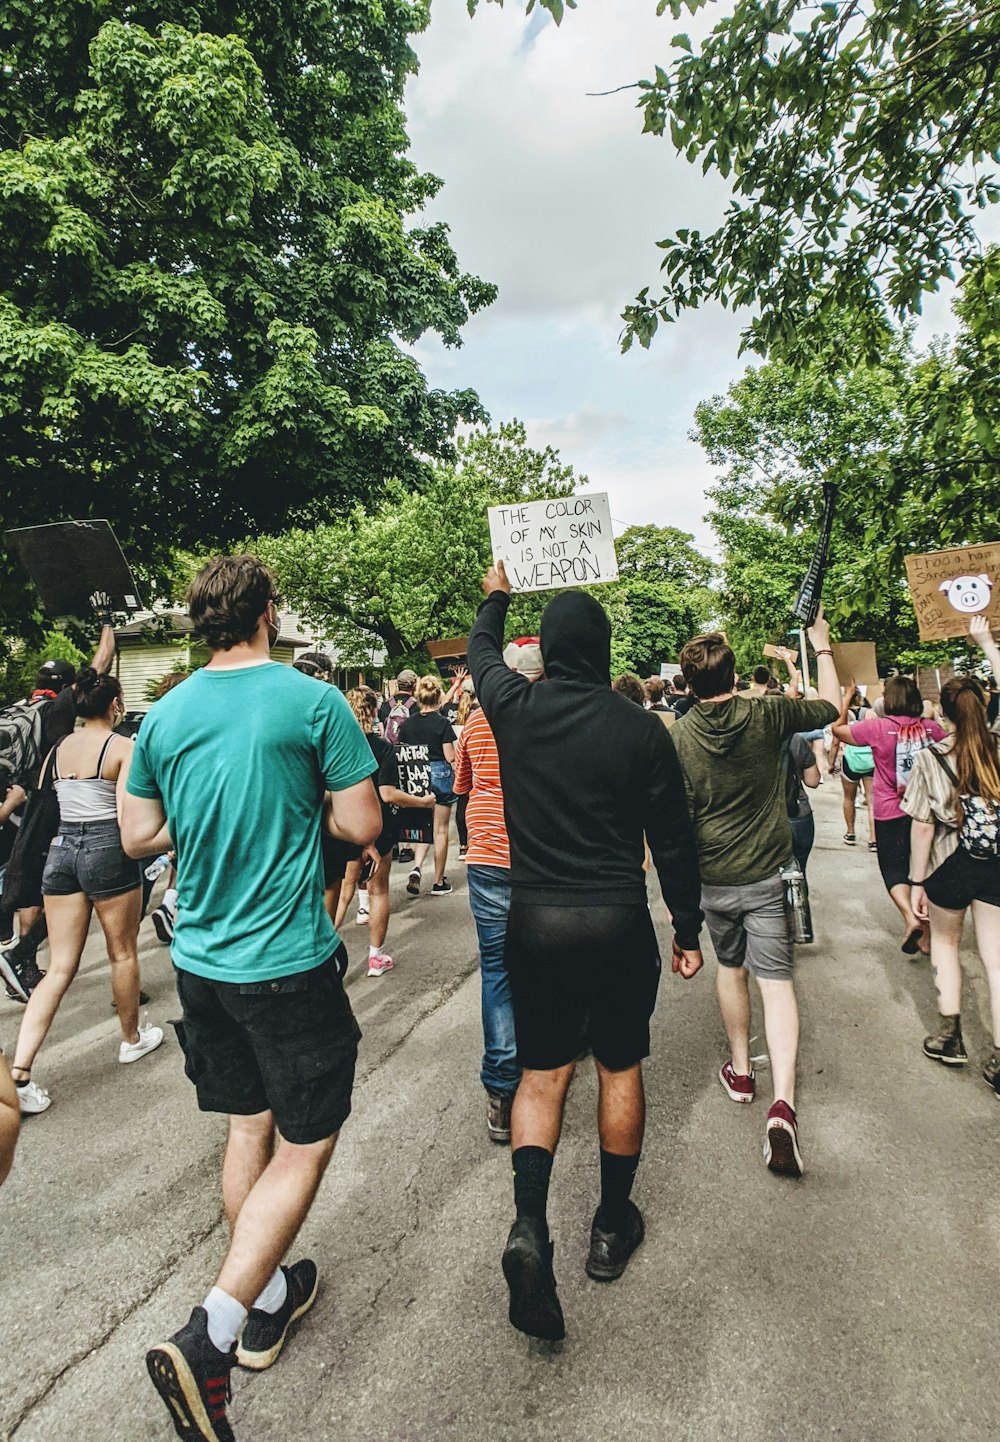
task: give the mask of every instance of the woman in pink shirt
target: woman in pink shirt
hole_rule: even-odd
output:
[[[922,719],[923,701],[916,683],[909,677],[896,676],[886,681],[883,702],[885,715],[833,727],[834,738],[846,744],[871,747],[875,765],[873,788],[873,810],[878,863],[886,889],[901,915],[906,929],[901,949],[906,955],[929,954],[929,939],[926,928],[913,912],[910,901],[910,819],[900,805],[912,768],[914,755],[933,741],[942,740],[946,734],[935,721]]]

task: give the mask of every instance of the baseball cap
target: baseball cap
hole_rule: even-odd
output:
[[[401,686],[411,688],[415,686],[418,678],[413,670],[409,669],[404,669],[397,677],[397,684]]]
[[[43,689],[61,690],[67,686],[72,685],[76,676],[76,669],[69,661],[58,659],[45,662],[40,668],[37,675],[36,684],[38,688]]]
[[[536,680],[543,674],[544,666],[540,645],[533,639],[512,642],[503,651],[503,658],[507,667],[530,680]]]

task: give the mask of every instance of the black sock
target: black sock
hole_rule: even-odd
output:
[[[518,1218],[529,1217],[546,1222],[546,1212],[549,1184],[554,1155],[542,1147],[522,1146],[513,1151],[512,1158],[516,1212]]]
[[[598,1218],[598,1226],[604,1231],[619,1231],[624,1229],[628,1202],[641,1154],[626,1157],[600,1150],[601,1184],[601,1199]]]

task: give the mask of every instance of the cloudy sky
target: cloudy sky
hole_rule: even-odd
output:
[[[676,22],[655,16],[655,0],[583,0],[558,30],[541,10],[526,20],[522,0],[507,0],[506,8],[484,2],[473,22],[463,0],[433,0],[432,25],[416,42],[422,70],[408,88],[407,106],[414,161],[446,181],[430,215],[448,222],[462,267],[500,285],[498,303],[468,324],[460,351],[422,342],[417,351],[432,384],[475,387],[495,420],[520,417],[535,444],[550,443],[597,489],[610,492],[612,515],[622,524],[671,524],[692,531],[705,548],[713,544],[703,491],[712,476],[699,447],[687,439],[697,402],[724,391],[748,363],[737,356],[740,321],[720,309],[695,312],[659,332],[651,350],[619,354],[620,311],[644,284],[657,284],[659,254],[653,243],[679,226],[712,227],[726,202],[723,183],[678,159],[668,140],[642,135],[634,90],[601,98],[588,96],[652,74],[656,61],[667,62]],[[948,306],[936,302],[923,329],[944,328]],[[685,27],[694,37],[719,15],[710,7]]]

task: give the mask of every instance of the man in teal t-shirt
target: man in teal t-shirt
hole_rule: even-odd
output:
[[[194,631],[213,649],[211,663],[157,703],[138,736],[122,821],[123,846],[131,856],[146,856],[174,847],[178,857],[178,913],[172,952],[183,1018],[177,1029],[201,1109],[229,1114],[229,1136],[223,1172],[223,1198],[233,1240],[217,1281],[184,1328],[147,1354],[147,1367],[181,1437],[233,1438],[225,1412],[227,1378],[234,1363],[259,1371],[275,1361],[291,1325],[311,1307],[317,1291],[317,1266],[306,1258],[287,1268],[280,1261],[302,1225],[350,1108],[359,1032],[341,982],[347,954],[324,909],[320,837],[327,802],[331,829],[342,839],[366,847],[382,829],[371,749],[338,690],[269,660],[278,631],[273,576],[255,557],[216,557],[195,578],[189,599]]]

